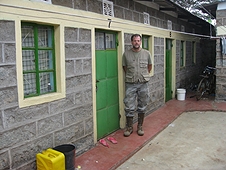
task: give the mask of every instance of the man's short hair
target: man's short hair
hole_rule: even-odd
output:
[[[131,37],[131,41],[133,41],[133,38],[136,37],[140,37],[140,39],[142,39],[141,35],[137,34],[133,34]]]

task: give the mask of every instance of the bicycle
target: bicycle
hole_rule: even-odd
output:
[[[209,94],[213,93],[214,91],[215,93],[215,83],[216,79],[215,76],[215,72],[216,68],[208,66],[206,66],[203,72],[203,75],[200,75],[202,78],[198,85],[196,93],[196,99],[199,100],[201,99],[203,95],[208,93]]]

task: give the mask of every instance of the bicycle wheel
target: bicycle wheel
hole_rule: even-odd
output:
[[[203,78],[200,82],[197,89],[196,94],[196,99],[199,100],[201,99],[203,95],[206,91],[207,90],[207,86],[208,82],[206,78]]]
[[[215,87],[216,89],[215,85],[216,87],[215,83],[215,79],[216,79],[215,75],[213,75],[210,80],[209,90],[209,94],[215,94]]]

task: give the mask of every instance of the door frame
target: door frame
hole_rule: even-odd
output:
[[[166,39],[171,39],[172,43],[172,49],[171,47],[172,53],[172,60],[171,58],[172,64],[172,68],[171,73],[172,71],[171,75],[172,73],[171,81],[172,99],[175,98],[176,90],[176,71],[177,67],[176,62],[176,40],[174,39],[169,38],[165,38],[164,43],[165,44],[164,47],[164,62],[165,60],[166,50]],[[165,87],[166,79],[165,81],[165,76],[166,72],[165,71],[166,67],[166,63],[165,61],[164,63],[164,86]],[[166,98],[165,88],[164,88],[164,102]]]
[[[120,118],[119,122],[120,128],[124,128],[125,126],[125,121],[124,106],[123,99],[125,91],[124,86],[124,78],[122,66],[122,55],[124,51],[124,32],[122,31],[112,29],[110,30],[99,28],[92,28],[91,33],[91,37],[92,45],[91,43],[92,55],[91,53],[92,59],[92,84],[93,108],[93,129],[94,139],[94,143],[97,143],[97,125],[96,98],[96,68],[95,41],[95,34],[96,30],[100,30],[108,32],[109,31],[115,32],[117,33],[118,41],[117,51],[118,63],[118,81],[119,101],[119,110]]]
[[[101,48],[96,49],[96,75],[97,79],[96,86],[97,87],[96,92],[96,98],[97,106],[96,104],[97,110],[96,108],[97,116],[97,139],[103,138],[118,130],[119,128],[120,117],[119,114],[119,101],[118,94],[119,96],[118,85],[118,57],[117,46],[118,48],[117,32],[111,31],[100,30],[96,30],[95,35],[99,36],[100,34],[101,39],[98,38],[98,44],[101,44]],[[107,35],[111,36],[110,40],[112,43],[108,42]]]

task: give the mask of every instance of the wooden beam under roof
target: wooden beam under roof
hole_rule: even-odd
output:
[[[174,7],[160,7],[159,10],[164,11],[176,11],[176,8]]]

